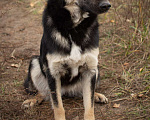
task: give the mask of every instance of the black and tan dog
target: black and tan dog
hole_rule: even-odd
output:
[[[31,60],[27,79],[25,81],[25,87],[26,91],[30,94],[37,93],[35,97],[31,99],[24,101],[22,105],[24,107],[29,107],[33,106],[38,103],[40,103],[44,100],[51,100],[52,105],[54,110],[54,114],[55,120],[65,120],[65,112],[63,106],[62,99],[62,95],[82,95],[84,103],[85,110],[84,117],[85,120],[94,120],[94,102],[101,102],[106,103],[108,102],[107,98],[103,95],[95,92],[95,87],[99,79],[98,65],[99,43],[99,35],[98,28],[97,15],[108,11],[111,6],[108,0],[48,0],[46,8],[44,12],[43,19],[44,33],[41,42],[40,56],[36,56]]]

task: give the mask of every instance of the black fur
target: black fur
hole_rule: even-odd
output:
[[[56,83],[55,78],[51,77],[53,76],[48,73],[50,73],[49,68],[46,73],[47,73],[48,83],[50,87],[51,92],[51,96],[53,100],[55,106],[58,106],[58,103],[56,91]]]
[[[28,70],[28,74],[27,77],[24,82],[24,87],[26,92],[31,95],[34,95],[38,92],[33,84],[33,82],[31,78],[31,70],[33,66],[32,65],[32,60],[35,59],[39,59],[39,56],[33,56],[31,61],[30,62]]]
[[[96,75],[94,75],[91,80],[91,99],[92,103],[91,101],[91,105],[93,108],[94,98],[95,87],[96,81]]]

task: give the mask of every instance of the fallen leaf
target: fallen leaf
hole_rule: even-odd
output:
[[[131,23],[132,21],[128,19],[126,21]]]
[[[116,21],[112,20],[109,22],[113,23]]]
[[[144,68],[140,68],[140,72],[142,72]]]
[[[132,93],[131,96],[132,98],[136,98],[137,96],[137,94]]]
[[[25,70],[25,73],[28,73],[28,70]]]
[[[18,68],[19,66],[19,64],[11,64],[11,68],[12,67]]]
[[[124,63],[124,67],[125,66],[129,65],[129,63]]]
[[[35,4],[34,3],[30,3],[30,6],[33,7],[34,7]]]
[[[120,106],[120,104],[116,104],[116,102],[113,106],[113,108],[119,108]]]
[[[139,94],[138,97],[141,98],[142,98],[144,94]]]

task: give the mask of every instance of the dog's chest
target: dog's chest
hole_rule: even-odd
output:
[[[60,54],[51,54],[47,55],[48,62],[50,69],[52,75],[53,73],[54,77],[57,73],[57,76],[63,76],[68,73],[72,74],[71,75],[71,77],[73,77],[77,75],[78,75],[78,70],[79,66],[82,66],[85,62],[83,57],[84,55],[80,53],[82,52],[80,47],[78,46],[74,43],[72,43],[72,47],[71,50],[70,55],[65,56]]]
[[[66,80],[72,81],[73,78],[78,76],[82,71],[83,68],[85,68],[85,63],[87,67],[90,62],[88,61],[91,60],[91,57],[94,61],[94,63],[97,63],[97,54],[94,55],[94,51],[92,54],[92,52],[88,52],[83,54],[81,48],[74,43],[72,43],[72,45],[70,55],[66,55],[66,56],[59,54],[49,54],[47,55],[48,65],[49,69],[50,67],[50,71],[52,75],[52,76],[57,77],[59,80],[62,77],[68,79]],[[96,65],[97,67],[97,64]]]

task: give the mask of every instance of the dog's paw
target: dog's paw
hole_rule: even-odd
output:
[[[108,99],[102,94],[98,93],[95,93],[94,98],[95,102],[98,103],[108,103]]]
[[[26,108],[30,108],[36,105],[37,104],[37,100],[35,99],[27,99],[29,100],[25,100],[22,105],[21,107],[24,109]]]

